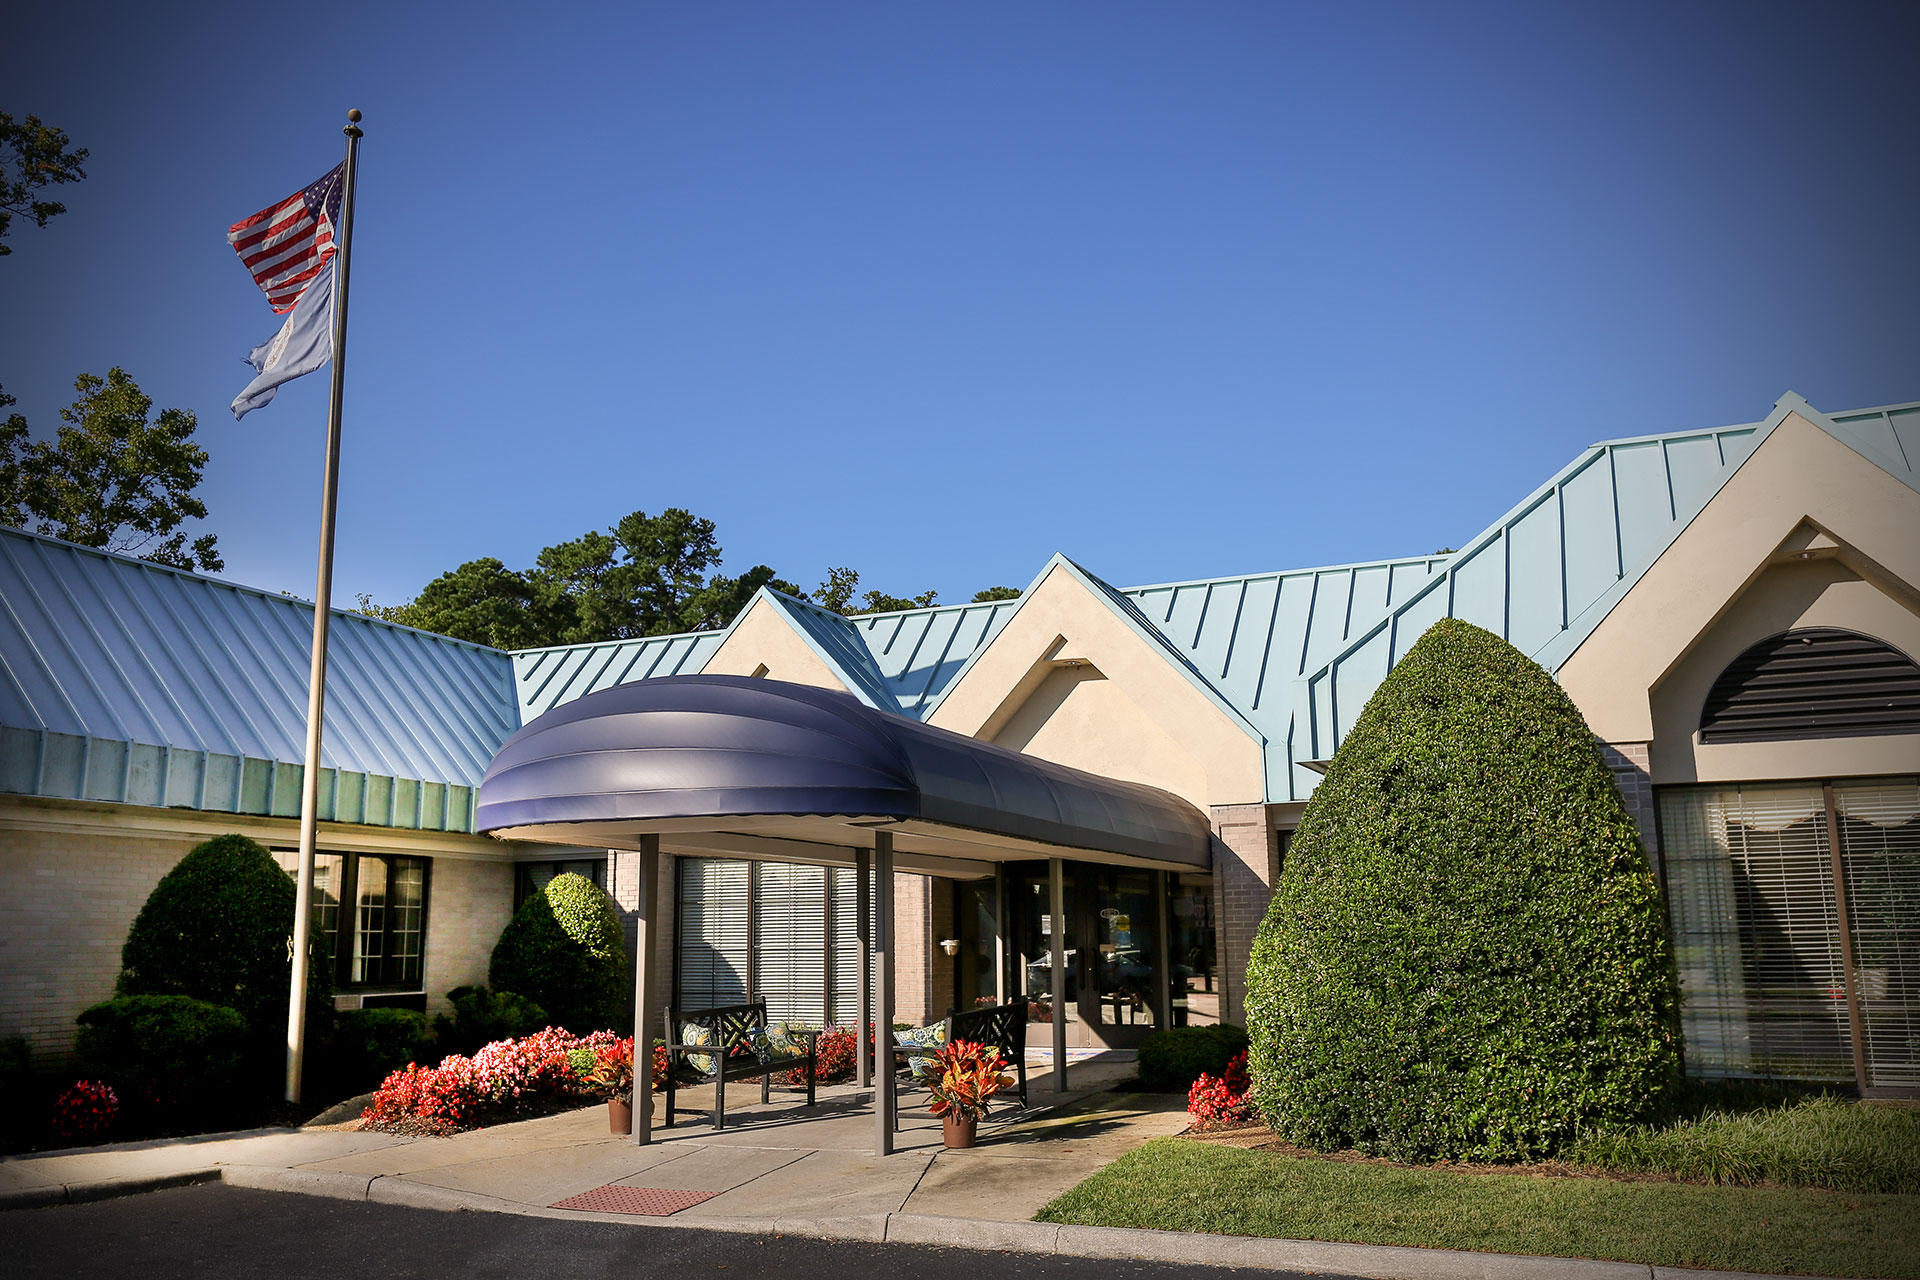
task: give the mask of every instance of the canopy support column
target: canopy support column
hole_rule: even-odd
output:
[[[858,973],[856,1080],[857,1087],[865,1088],[871,1085],[873,1045],[869,1038],[873,1028],[872,886],[871,853],[863,848],[855,851],[856,905],[856,932],[859,952]]]
[[[660,910],[659,839],[657,834],[640,836],[637,860],[638,886],[636,913],[635,959],[632,1143],[640,1147],[652,1141],[654,1106],[652,1083],[652,1045],[654,1029],[662,1014],[654,994],[655,956],[665,914]]]
[[[894,1006],[894,897],[892,832],[881,830],[875,832],[874,867],[874,960],[876,972],[874,1021],[875,1049],[875,1070],[876,1154],[883,1157],[893,1152],[896,1097],[892,1029]]]
[[[1007,982],[1008,962],[1007,914],[1007,875],[1005,864],[996,864],[994,871],[994,926],[995,932],[993,948],[994,978],[994,998],[996,1004],[1006,1004],[1008,996]]]
[[[1052,1015],[1053,1091],[1057,1096],[1067,1092],[1066,980],[1064,876],[1063,859],[1053,857],[1049,862],[1050,894],[1050,915],[1049,926]]]
[[[1157,979],[1155,985],[1155,1030],[1166,1030],[1172,1026],[1171,1011],[1171,963],[1172,949],[1169,928],[1168,900],[1171,887],[1171,877],[1168,872],[1161,870],[1153,873],[1155,909],[1157,914],[1156,927],[1156,942],[1154,962]]]

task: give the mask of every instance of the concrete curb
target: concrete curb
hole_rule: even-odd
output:
[[[124,1176],[70,1184],[49,1184],[0,1190],[0,1211],[35,1208],[64,1203],[82,1203],[144,1193],[174,1187],[219,1181],[222,1175],[218,1167],[209,1166],[204,1168],[148,1175]]]
[[[1197,1265],[1337,1273],[1372,1280],[1533,1280],[1559,1276],[1585,1280],[1651,1280],[1653,1270],[1646,1264],[1330,1242],[1269,1239],[1133,1229],[985,1221],[894,1213],[889,1218],[886,1239],[891,1242]]]

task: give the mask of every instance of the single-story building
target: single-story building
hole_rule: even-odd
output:
[[[1920,1090],[1920,517],[1920,403],[1824,415],[1790,393],[1761,422],[1609,440],[1592,446],[1454,553],[1121,588],[1056,554],[1017,599],[847,618],[765,589],[722,631],[506,653],[341,612],[333,622],[321,795],[320,925],[334,937],[341,1005],[441,1007],[449,988],[485,980],[489,952],[518,900],[560,870],[592,875],[630,912],[640,883],[634,848],[536,843],[486,834],[475,798],[503,742],[535,718],[596,692],[675,675],[755,677],[839,694],[823,703],[919,722],[1100,779],[1147,787],[1204,816],[1211,858],[1090,857],[1066,863],[1062,909],[1053,908],[1044,841],[1008,842],[977,862],[953,858],[896,881],[898,1018],[917,1022],[1013,991],[1048,998],[1059,930],[1071,1042],[1129,1047],[1157,1025],[1241,1018],[1247,949],[1319,772],[1387,670],[1436,618],[1455,615],[1503,635],[1557,678],[1586,716],[1638,822],[1665,889],[1682,979],[1687,1070],[1697,1075],[1830,1080],[1874,1092]],[[310,606],[294,599],[9,530],[0,531],[0,1031],[55,1055],[70,1049],[76,1012],[109,994],[128,924],[155,882],[194,842],[228,830],[251,834],[292,864],[297,835]],[[650,925],[674,939],[661,996],[692,1007],[757,993],[785,1017],[850,1022],[859,986],[852,868],[745,825],[658,834],[674,874]],[[916,870],[903,834],[899,870]]]

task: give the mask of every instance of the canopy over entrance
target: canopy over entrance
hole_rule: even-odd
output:
[[[877,829],[891,832],[900,870],[965,878],[987,875],[994,861],[1060,856],[1178,871],[1210,866],[1210,823],[1193,805],[1164,791],[1057,765],[867,706],[850,695],[766,679],[717,675],[665,677],[609,688],[542,714],[507,740],[486,770],[477,798],[477,827],[507,839],[633,849],[642,836],[658,836],[664,851],[851,866],[853,849],[873,849]]]

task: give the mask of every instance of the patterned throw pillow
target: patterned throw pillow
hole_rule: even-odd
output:
[[[715,1044],[715,1036],[711,1028],[697,1023],[689,1023],[682,1026],[681,1043],[686,1046],[706,1046]],[[688,1054],[683,1060],[695,1071],[705,1075],[713,1075],[715,1066],[715,1054]]]
[[[797,1024],[782,1022],[763,1028],[751,1028],[747,1034],[749,1043],[758,1061],[764,1064],[780,1060],[802,1057],[807,1052],[806,1040]]]
[[[938,1023],[893,1033],[896,1044],[909,1049],[922,1048],[932,1051],[945,1044],[947,1036],[947,1028],[944,1020]],[[932,1052],[921,1054],[909,1053],[905,1059],[907,1068],[913,1075],[918,1076],[926,1065],[932,1060]]]

